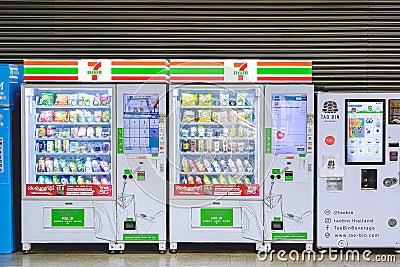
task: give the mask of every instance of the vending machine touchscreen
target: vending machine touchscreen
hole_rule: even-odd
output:
[[[134,154],[151,154],[159,152],[159,94],[124,94],[124,152]]]
[[[346,128],[345,126],[346,136],[346,140],[345,144],[346,148],[345,159],[345,163],[348,165],[371,164],[385,164],[385,148],[384,144],[385,138],[385,118],[384,114],[385,108],[385,100],[368,100],[346,99],[345,103],[346,107],[345,118]]]
[[[306,138],[307,130],[305,126],[307,123],[307,94],[273,94],[272,97],[273,106],[272,104],[273,133],[274,143],[273,141],[274,154],[302,154],[306,153]]]

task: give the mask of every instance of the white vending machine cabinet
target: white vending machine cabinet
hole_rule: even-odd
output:
[[[169,218],[170,248],[171,252],[177,252],[178,243],[185,242],[208,243],[254,243],[257,250],[263,250],[263,192],[261,188],[263,172],[261,161],[263,146],[261,139],[261,125],[263,121],[263,86],[251,84],[218,84],[214,83],[200,84],[172,84],[170,94],[169,132],[170,136],[170,210]]]
[[[321,92],[317,94],[318,119],[317,184],[317,248],[324,248],[332,247],[339,248],[400,248],[400,230],[399,226],[400,212],[396,205],[400,199],[399,189],[400,160],[399,162],[400,138],[400,94],[387,92],[373,93]]]
[[[143,84],[123,84],[117,86],[117,134],[118,138],[117,147],[117,243],[123,246],[127,243],[158,243],[160,253],[165,253],[166,249],[167,235],[167,183],[166,179],[167,169],[167,157],[166,115],[167,92],[166,84],[156,84],[147,83]]]
[[[31,249],[31,243],[106,243],[113,244],[116,240],[116,205],[115,176],[116,164],[114,155],[116,146],[115,131],[115,89],[113,85],[95,85],[91,84],[67,85],[29,84],[22,87],[22,227],[22,238],[23,250],[27,252]]]
[[[266,104],[263,110],[265,114],[265,127],[264,196],[265,250],[270,251],[273,243],[306,243],[306,250],[312,250],[313,238],[313,194],[314,138],[314,90],[312,84],[268,84],[265,88],[265,100]]]

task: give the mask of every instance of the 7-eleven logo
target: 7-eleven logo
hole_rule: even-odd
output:
[[[238,70],[234,70],[234,75],[236,75],[238,76],[238,80],[243,80],[244,76],[244,75],[248,75],[248,71],[246,70],[248,65],[247,62],[235,62],[234,64],[234,68],[238,68]]]
[[[91,68],[92,68],[92,70],[88,70],[87,73],[87,74],[92,75],[92,80],[97,80],[98,76],[102,74],[102,71],[98,69],[102,68],[101,67],[101,62],[99,61],[93,62],[89,61],[88,63],[88,67]]]

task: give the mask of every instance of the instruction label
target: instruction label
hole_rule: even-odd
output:
[[[52,209],[51,212],[51,222],[53,227],[83,227],[84,225],[84,209]]]
[[[233,227],[233,208],[202,208],[200,211],[200,226],[212,226],[216,227],[225,226],[229,226]]]

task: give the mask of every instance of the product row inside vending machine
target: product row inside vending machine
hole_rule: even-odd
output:
[[[29,252],[35,243],[106,243],[110,252],[123,252],[128,244],[148,243],[157,245],[160,252],[176,253],[181,243],[238,243],[253,244],[257,252],[270,252],[277,243],[292,247],[304,246],[305,250],[333,248],[400,248],[397,209],[381,209],[383,203],[392,203],[398,198],[400,165],[398,158],[400,138],[397,127],[400,116],[400,94],[393,93],[367,94],[335,92],[316,92],[313,83],[305,77],[278,82],[266,74],[278,71],[283,63],[260,62],[257,66],[258,78],[231,81],[213,76],[205,77],[206,67],[217,68],[222,63],[204,61],[170,62],[170,75],[168,80],[164,72],[139,83],[125,73],[137,68],[143,73],[152,72],[155,65],[162,69],[166,68],[166,61],[111,61],[113,79],[107,82],[67,83],[39,83],[36,77],[22,86],[22,210],[22,251]],[[308,71],[310,61],[299,65]],[[28,61],[28,68],[38,62]],[[224,66],[225,72],[233,68]],[[118,79],[129,79],[118,83]]]

